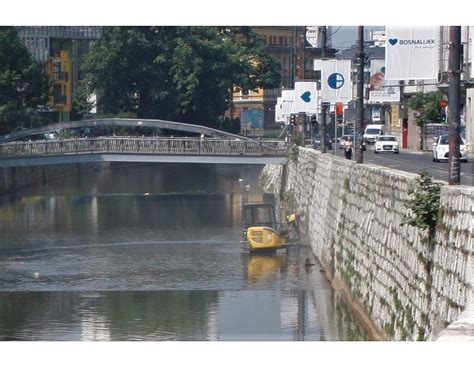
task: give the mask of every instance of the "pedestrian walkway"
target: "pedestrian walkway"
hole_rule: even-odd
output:
[[[474,301],[471,296],[471,301],[466,308],[460,315],[458,319],[452,323],[439,334],[436,341],[474,341]]]

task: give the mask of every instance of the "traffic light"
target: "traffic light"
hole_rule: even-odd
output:
[[[440,122],[444,123],[448,120],[447,119],[446,113],[443,108],[437,115],[437,117],[436,117],[439,123]]]
[[[290,124],[294,126],[296,125],[296,116],[295,114],[291,114],[290,117]]]
[[[317,121],[316,115],[312,115],[311,118],[311,125],[314,127],[316,125]]]

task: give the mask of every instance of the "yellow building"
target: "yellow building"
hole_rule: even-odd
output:
[[[65,50],[58,50],[53,57],[48,58],[46,65],[48,74],[51,81],[51,92],[48,104],[54,112],[58,112],[61,115],[65,113],[70,113],[72,106],[72,61],[70,58],[69,52]],[[58,121],[63,121],[62,116],[60,116]]]
[[[82,78],[83,80],[83,74],[81,70],[81,64],[84,57],[88,52],[92,41],[102,38],[102,27],[86,26],[19,26],[17,29],[20,37],[35,60],[44,64],[51,81],[51,91],[48,106],[49,110],[44,113],[51,113],[51,121],[69,121],[72,107],[73,92]]]

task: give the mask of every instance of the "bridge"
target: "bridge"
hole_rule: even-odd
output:
[[[77,129],[93,127],[93,128],[102,127],[145,127],[157,129],[165,129],[190,133],[218,138],[229,139],[249,140],[248,138],[204,126],[163,120],[151,119],[129,119],[111,118],[109,119],[98,119],[77,121],[62,123],[52,124],[32,129],[18,131],[10,133],[6,135],[0,136],[0,143],[9,142],[26,138],[36,135],[52,132],[59,132],[70,129]]]
[[[18,141],[0,144],[0,167],[9,167],[77,163],[108,161],[113,162],[165,162],[188,163],[255,164],[282,164],[287,162],[287,148],[283,141],[263,141],[235,139],[199,138],[106,137],[99,138],[86,138],[64,139],[45,141],[32,141],[24,142]]]

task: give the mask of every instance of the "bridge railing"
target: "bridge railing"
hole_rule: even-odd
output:
[[[103,138],[89,138],[69,139],[50,141],[15,142],[0,144],[0,157],[14,157],[81,154],[102,153],[130,153],[176,155],[182,154],[193,155],[218,155],[222,156],[231,155],[262,156],[286,156],[287,148],[283,141],[259,141],[237,140],[178,138],[143,138],[105,137]]]

